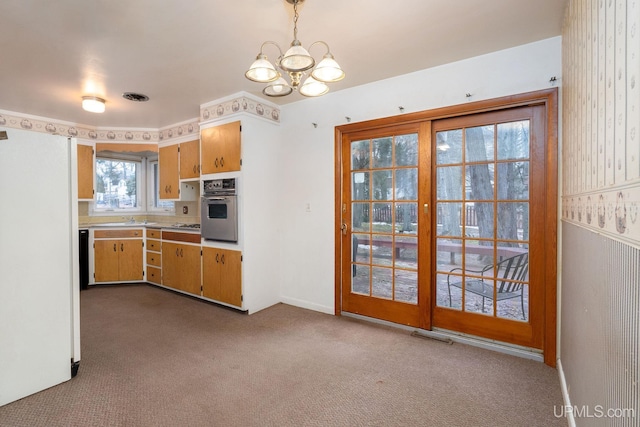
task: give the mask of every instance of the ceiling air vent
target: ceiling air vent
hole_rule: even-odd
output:
[[[145,102],[149,100],[149,97],[143,94],[136,93],[132,92],[126,92],[121,96],[126,99],[131,101],[138,102]]]

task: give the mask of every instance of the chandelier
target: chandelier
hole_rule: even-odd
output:
[[[328,83],[336,82],[344,78],[345,74],[333,57],[327,43],[323,41],[316,41],[309,46],[309,51],[316,44],[323,45],[326,49],[323,59],[316,65],[315,60],[303,46],[297,37],[297,23],[299,16],[297,6],[305,0],[285,0],[294,6],[294,36],[289,49],[283,54],[279,45],[272,41],[265,41],[262,45],[259,53],[250,68],[245,74],[248,79],[256,82],[269,84],[262,91],[266,96],[277,97],[289,95],[295,90],[299,91],[302,95],[312,97],[323,95],[329,91]],[[288,75],[290,81],[287,81],[268,59],[263,52],[266,45],[274,45],[278,50],[280,55],[275,62],[278,68]],[[312,67],[313,69],[310,74],[301,84],[302,79]]]

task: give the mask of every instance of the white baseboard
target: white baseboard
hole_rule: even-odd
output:
[[[282,303],[298,307],[333,315],[335,314],[335,308],[332,306],[326,306],[318,304],[312,303],[308,301],[287,297],[281,297],[281,301]]]
[[[562,366],[561,359],[557,359],[557,367],[565,408],[572,407],[567,385],[564,373]],[[570,427],[576,427],[575,419],[572,411],[562,411],[564,412]]]

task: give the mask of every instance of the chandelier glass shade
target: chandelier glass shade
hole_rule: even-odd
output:
[[[260,51],[255,60],[245,75],[251,81],[268,84],[262,91],[266,96],[277,97],[289,95],[295,90],[299,91],[302,95],[311,97],[323,95],[329,91],[328,83],[336,82],[343,79],[345,74],[333,57],[327,43],[323,41],[316,41],[309,46],[309,50],[305,49],[297,38],[297,22],[298,18],[297,5],[305,0],[286,0],[294,6],[294,38],[288,50],[284,53],[278,44],[272,41],[267,41],[262,44]],[[316,65],[315,59],[308,53],[315,44],[322,44],[326,49],[323,59]],[[266,45],[272,45],[277,48],[279,55],[275,62],[276,66],[271,63],[263,52]],[[283,73],[289,77],[288,81],[283,77]],[[308,70],[312,70],[307,77]]]

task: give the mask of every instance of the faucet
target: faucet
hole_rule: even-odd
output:
[[[129,219],[128,223],[132,223],[131,224],[135,223],[135,220],[133,216]]]

